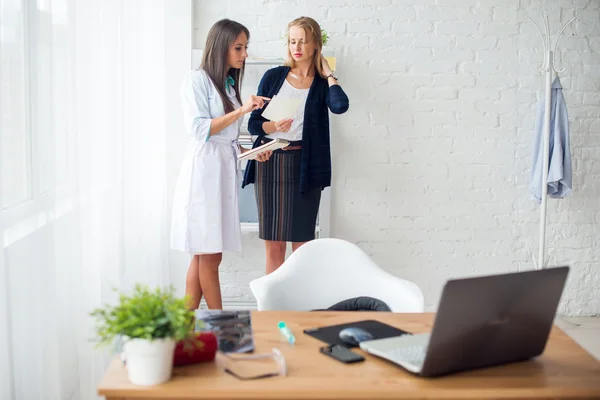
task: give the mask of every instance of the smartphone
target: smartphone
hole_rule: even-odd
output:
[[[320,348],[320,352],[329,356],[335,359],[344,363],[353,363],[363,361],[366,359],[361,355],[357,354],[353,352],[348,348],[341,345],[331,345],[329,346],[325,346]]]

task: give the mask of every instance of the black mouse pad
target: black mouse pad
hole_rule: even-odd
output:
[[[410,333],[394,327],[375,320],[364,320],[349,323],[323,327],[306,329],[302,332],[330,345],[334,345],[339,344],[348,347],[357,347],[355,346],[351,346],[343,342],[339,337],[339,332],[344,329],[349,327],[360,328],[370,333],[373,337],[373,339],[379,339],[404,335]]]

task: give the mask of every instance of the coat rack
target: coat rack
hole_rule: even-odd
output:
[[[554,56],[558,42],[564,30],[575,18],[570,19],[567,23],[562,26],[557,35],[552,47],[551,42],[550,31],[548,17],[546,14],[542,18],[545,24],[545,36],[534,21],[528,15],[527,17],[535,26],[543,42],[545,54],[543,65],[539,68],[539,72],[545,71],[545,109],[543,129],[543,158],[542,181],[542,194],[540,214],[540,228],[539,247],[537,269],[543,269],[545,266],[544,253],[545,253],[547,197],[549,158],[549,144],[551,113],[551,96],[552,72],[559,73],[563,72],[565,68],[558,70],[554,62]]]

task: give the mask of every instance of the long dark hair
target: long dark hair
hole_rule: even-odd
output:
[[[234,110],[234,105],[227,95],[225,87],[225,80],[228,75],[234,79],[234,85],[237,100],[242,104],[240,92],[241,82],[245,68],[245,61],[241,69],[227,68],[227,63],[229,48],[235,41],[239,34],[244,32],[249,40],[250,37],[248,29],[243,25],[237,22],[227,19],[222,19],[213,25],[208,33],[202,60],[201,67],[208,75],[213,82],[223,102],[225,113],[228,113]]]

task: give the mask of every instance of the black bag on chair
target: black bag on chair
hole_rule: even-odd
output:
[[[341,301],[331,306],[326,309],[318,310],[312,310],[315,311],[378,311],[387,312],[391,311],[388,305],[381,300],[370,297],[362,296]]]

